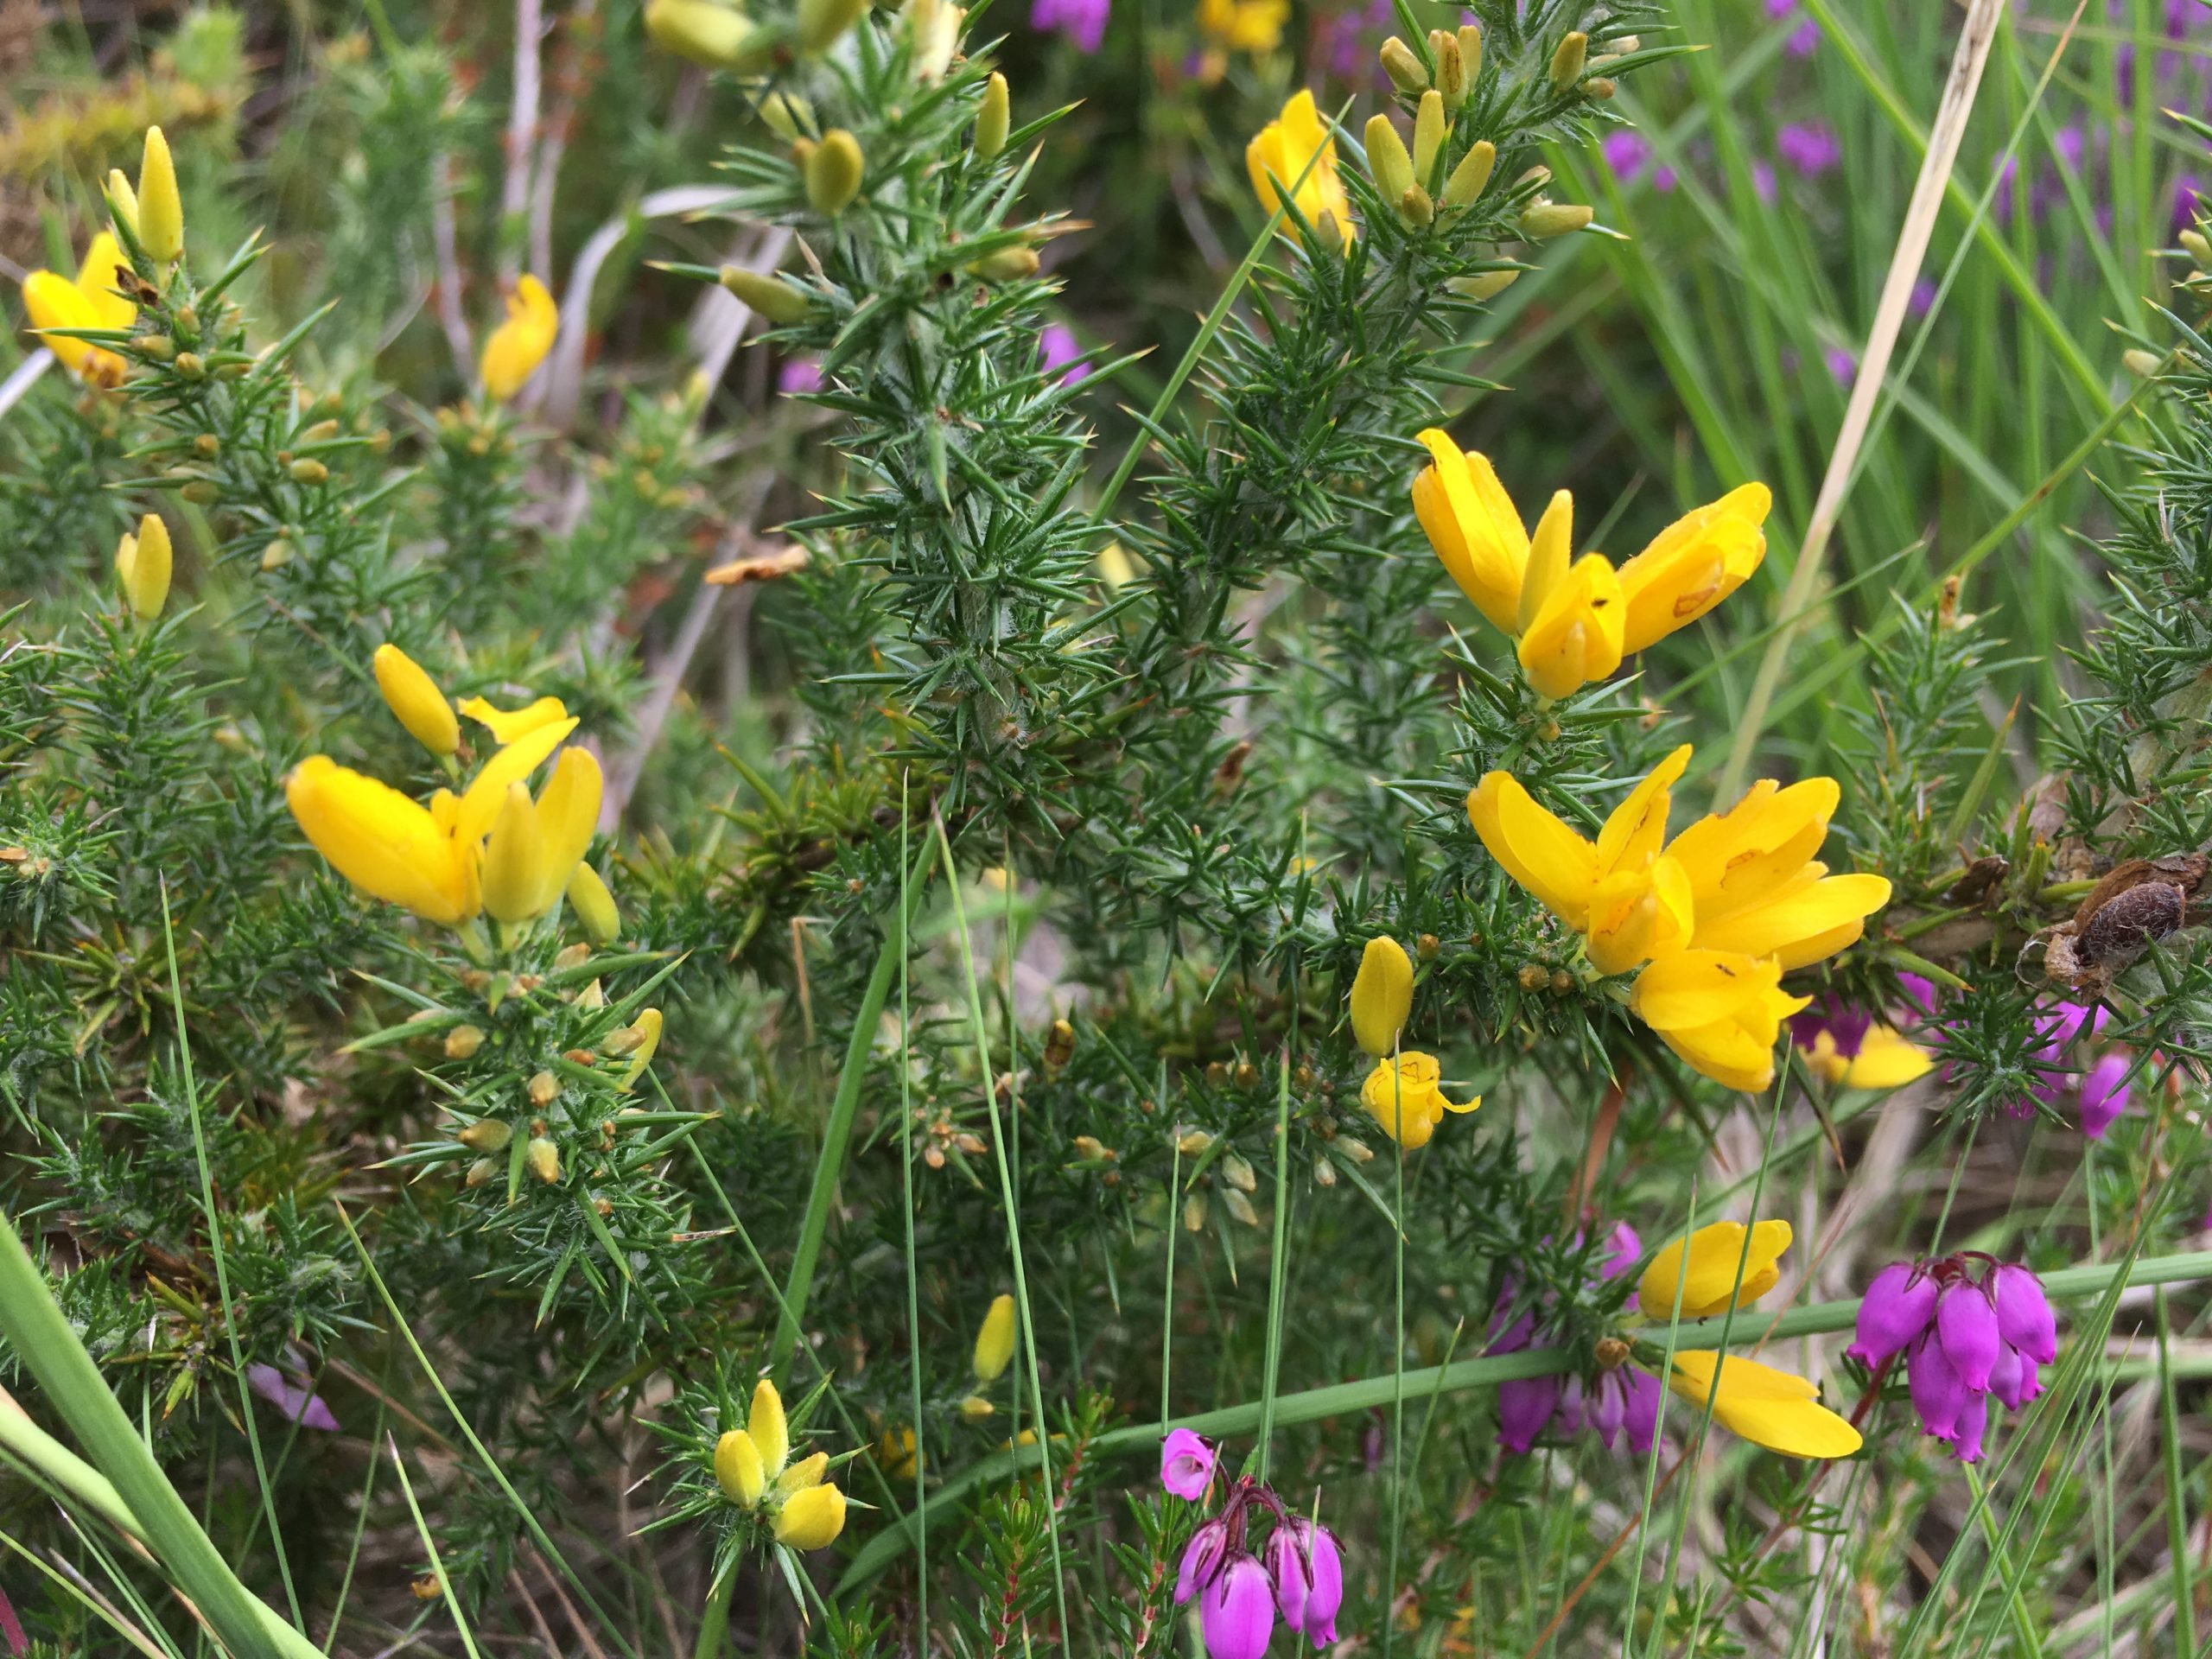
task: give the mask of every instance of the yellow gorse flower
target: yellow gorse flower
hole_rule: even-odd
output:
[[[461,733],[454,708],[428,673],[396,645],[388,642],[378,647],[372,657],[372,671],[381,694],[389,709],[408,731],[432,753],[442,757],[456,753]]]
[[[118,267],[128,265],[112,233],[103,230],[93,238],[73,279],[47,270],[35,270],[23,278],[22,291],[26,312],[32,329],[129,329],[137,315],[135,304],[115,289]],[[121,383],[127,368],[123,358],[86,340],[41,334],[44,343],[61,364],[92,385],[111,387]]]
[[[1393,1052],[1410,1008],[1414,981],[1413,965],[1403,949],[1391,938],[1379,936],[1368,941],[1349,996],[1351,1019],[1356,1040],[1369,1055],[1380,1060]]]
[[[1707,613],[1754,573],[1764,555],[1764,522],[1771,498],[1764,485],[1746,485],[1677,520],[1617,570],[1601,553],[1572,559],[1572,497],[1555,492],[1533,534],[1527,530],[1487,457],[1459,448],[1446,432],[1432,428],[1418,435],[1432,461],[1414,480],[1411,493],[1416,516],[1448,575],[1488,620],[1516,639],[1522,671],[1541,695],[1556,699],[1617,671],[1623,659]]]
[[[289,805],[308,839],[340,874],[362,890],[440,925],[461,926],[486,909],[503,924],[528,923],[553,908],[566,891],[595,830],[604,781],[596,759],[582,748],[563,749],[543,791],[533,800],[527,779],[562,747],[578,722],[556,699],[544,698],[519,711],[500,711],[475,698],[463,709],[504,740],[458,796],[441,788],[426,804],[319,754],[302,761],[285,783]],[[448,729],[436,720],[430,699],[443,702],[429,677],[393,646],[378,652],[376,678],[397,718],[436,753]]]
[[[784,1405],[773,1383],[764,1378],[756,1384],[745,1427],[722,1432],[714,1447],[713,1466],[716,1482],[727,1497],[743,1507],[763,1511],[777,1541],[797,1550],[824,1548],[842,1532],[846,1506],[842,1491],[827,1480],[828,1454],[817,1452],[793,1463]]]
[[[1878,1023],[1866,1029],[1856,1053],[1847,1058],[1839,1052],[1834,1033],[1823,1027],[1802,1052],[1808,1065],[1830,1084],[1866,1090],[1894,1089],[1917,1079],[1933,1068],[1935,1059],[1926,1048],[1911,1041],[1893,1027]]]
[[[558,308],[543,283],[533,275],[524,274],[506,302],[506,318],[487,340],[481,353],[480,371],[486,394],[495,402],[508,402],[520,391],[551,350],[560,325]]]
[[[1515,880],[1585,938],[1592,965],[1610,975],[1648,963],[1631,991],[1630,1008],[1704,1075],[1739,1089],[1762,1089],[1771,1078],[1779,1023],[1807,1003],[1780,990],[1782,974],[1821,961],[1863,936],[1866,918],[1888,902],[1891,884],[1877,874],[1831,875],[1815,858],[1840,792],[1833,779],[1813,779],[1787,788],[1762,780],[1728,811],[1700,818],[1669,842],[1665,839],[1670,785],[1681,777],[1692,752],[1683,746],[1637,785],[1607,819],[1595,844],[1535,802],[1510,773],[1489,772],[1468,796],[1468,817],[1490,852]]]
[[[1853,1455],[1864,1443],[1859,1432],[1848,1421],[1819,1403],[1817,1388],[1809,1381],[1733,1354],[1726,1357],[1713,1351],[1694,1351],[1676,1353],[1669,1385],[1676,1395],[1701,1408],[1711,1397],[1714,1420],[1743,1439],[1783,1455],[1804,1459],[1838,1459]]]
[[[1792,1242],[1792,1229],[1785,1220],[1758,1221],[1749,1230],[1736,1221],[1721,1221],[1696,1230],[1687,1241],[1676,1237],[1654,1256],[1637,1282],[1637,1304],[1648,1318],[1671,1320],[1680,1295],[1680,1317],[1685,1321],[1711,1317],[1751,1303],[1779,1282],[1779,1260]]]
[[[1362,1086],[1361,1101],[1383,1132],[1408,1151],[1427,1145],[1446,1113],[1464,1114],[1476,1110],[1483,1103],[1479,1095],[1462,1104],[1451,1100],[1440,1086],[1440,1067],[1434,1057],[1418,1052],[1400,1052],[1394,1064],[1388,1057],[1379,1061]]]
[[[1250,181],[1262,207],[1272,213],[1281,200],[1281,189],[1291,188],[1297,213],[1321,235],[1338,234],[1348,240],[1355,232],[1347,197],[1339,175],[1333,137],[1321,119],[1311,92],[1301,90],[1287,102],[1278,119],[1268,124],[1248,145],[1246,158]]]

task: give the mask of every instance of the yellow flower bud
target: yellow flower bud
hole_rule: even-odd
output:
[[[149,126],[145,132],[141,170],[136,193],[139,242],[148,257],[164,267],[181,257],[183,251],[183,223],[181,195],[169,148],[159,125]]]
[[[560,1164],[558,1150],[553,1141],[542,1136],[534,1136],[527,1144],[524,1154],[524,1164],[530,1173],[541,1183],[550,1185],[560,1179]]]
[[[1547,201],[1537,201],[1524,208],[1518,221],[1522,233],[1532,239],[1541,239],[1581,230],[1592,222],[1593,212],[1590,206],[1577,204],[1556,204]]]
[[[995,1408],[991,1401],[976,1395],[971,1395],[963,1399],[958,1408],[964,1421],[972,1422],[980,1421],[994,1414]]]
[[[758,67],[762,54],[753,39],[758,32],[753,23],[736,7],[713,0],[648,0],[644,18],[648,35],[658,48],[708,67],[741,71]]]
[[[758,108],[764,123],[773,131],[788,142],[799,140],[806,130],[815,125],[812,106],[802,95],[785,90],[777,90],[768,93],[760,99]]]
[[[612,944],[620,935],[620,918],[614,899],[603,880],[589,863],[580,860],[569,879],[566,894],[589,942],[602,948]]]
[[[803,321],[810,313],[811,302],[804,292],[777,278],[734,265],[724,265],[720,271],[721,285],[770,322],[782,327]]]
[[[994,72],[988,78],[975,125],[974,152],[979,159],[988,161],[995,157],[1004,147],[1010,126],[1010,104],[1008,85],[1003,73]]]
[[[632,1088],[652,1058],[664,1030],[664,1016],[658,1007],[649,1007],[641,1011],[631,1027],[625,1028],[636,1038],[630,1063],[618,1084],[620,1089],[626,1091]]]
[[[760,1455],[766,1474],[771,1478],[781,1473],[788,1460],[790,1444],[786,1416],[779,1393],[770,1380],[764,1378],[758,1382],[750,1405],[747,1432]]]
[[[1243,1224],[1256,1229],[1261,1224],[1256,1211],[1250,1201],[1243,1192],[1231,1188],[1223,1192],[1220,1196],[1224,1208],[1232,1218]]]
[[[465,1060],[473,1057],[480,1048],[485,1038],[483,1031],[474,1025],[464,1024],[454,1027],[445,1034],[443,1052],[447,1059]]]
[[[811,1486],[788,1497],[776,1514],[772,1530],[778,1541],[796,1550],[817,1550],[826,1547],[840,1535],[845,1521],[846,1501],[840,1489],[832,1483]]]
[[[1411,159],[1393,124],[1387,116],[1379,113],[1370,118],[1363,135],[1370,169],[1378,192],[1386,201],[1396,203],[1414,181]]]
[[[1478,199],[1490,179],[1496,162],[1496,149],[1490,140],[1481,140],[1473,144],[1446,181],[1442,195],[1443,205],[1448,208],[1465,208]]]
[[[1444,118],[1444,100],[1440,92],[1432,90],[1421,95],[1415,122],[1412,162],[1414,181],[1426,188],[1431,181],[1433,164],[1449,130]]]
[[[864,170],[862,153],[855,135],[844,128],[830,129],[804,163],[804,186],[809,202],[817,212],[833,217],[842,213],[858,195]]]
[[[374,676],[385,703],[404,727],[429,751],[442,757],[456,753],[460,738],[459,722],[452,706],[426,671],[396,645],[388,642],[378,647],[372,660]]]
[[[1583,31],[1574,30],[1564,35],[1554,54],[1549,67],[1549,79],[1554,92],[1563,96],[1572,90],[1581,78],[1587,58],[1588,37]]]
[[[1004,1373],[1013,1357],[1015,1337],[1015,1304],[1011,1295],[1001,1294],[993,1300],[977,1333],[973,1353],[973,1370],[981,1382],[990,1383]]]
[[[173,563],[172,543],[164,522],[157,514],[144,514],[136,536],[127,533],[119,541],[115,561],[122,591],[131,611],[142,620],[150,621],[158,619],[170,588]]]
[[[766,1475],[760,1450],[745,1430],[731,1430],[721,1434],[715,1445],[714,1464],[716,1480],[726,1497],[749,1508],[759,1503],[766,1489]]]
[[[1430,88],[1430,76],[1415,53],[1402,38],[1394,35],[1386,40],[1380,49],[1379,58],[1385,73],[1400,91],[1408,94],[1417,94]]]
[[[1479,25],[1470,22],[1460,26],[1457,31],[1457,39],[1467,80],[1471,87],[1479,76],[1483,61],[1484,35]]]
[[[2128,371],[2139,378],[2149,379],[2155,378],[2162,366],[2163,359],[2158,353],[2141,348],[2133,348],[2122,353],[2122,363]]]
[[[1509,269],[1451,279],[1446,283],[1448,289],[1462,297],[1479,302],[1492,298],[1513,283],[1522,273],[1518,269]]]
[[[801,53],[811,55],[824,52],[851,29],[868,3],[867,0],[801,0],[797,11],[796,37]]]
[[[966,10],[944,0],[907,0],[904,11],[916,79],[925,85],[939,79],[950,65]]]
[[[461,1145],[481,1154],[494,1154],[505,1150],[511,1142],[512,1132],[512,1125],[504,1120],[496,1118],[480,1118],[467,1125],[458,1133],[456,1139]]]
[[[1035,275],[1040,264],[1039,257],[1033,249],[1025,245],[1018,245],[1000,249],[969,264],[967,268],[973,275],[992,283],[1005,283],[1025,279]]]
[[[1370,1055],[1379,1059],[1392,1053],[1410,1008],[1414,975],[1410,959],[1395,940],[1383,935],[1370,938],[1363,949],[1361,963],[1349,995],[1351,1022],[1356,1042]]]
[[[1195,1234],[1203,1231],[1207,1223],[1209,1209],[1206,1195],[1203,1191],[1192,1191],[1186,1198],[1183,1212],[1183,1224],[1186,1231]]]
[[[1434,83],[1447,110],[1457,110],[1465,101],[1469,89],[1466,67],[1457,35],[1437,29],[1429,35],[1431,55],[1435,66]]]
[[[119,169],[111,169],[106,181],[106,194],[112,213],[118,225],[134,236],[138,235],[139,221],[137,194],[128,177]]]
[[[2212,243],[2201,232],[2194,229],[2184,229],[2178,233],[2177,241],[2200,270],[2212,270]]]

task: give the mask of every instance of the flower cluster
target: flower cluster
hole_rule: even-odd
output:
[[[1630,1008],[1679,1055],[1702,1073],[1735,1089],[1760,1090],[1771,1081],[1780,1022],[1808,1004],[1780,990],[1782,975],[1821,961],[1860,938],[1866,918],[1889,901],[1890,881],[1872,874],[1833,875],[1815,858],[1840,795],[1833,779],[1811,779],[1786,787],[1762,779],[1727,811],[1704,816],[1669,841],[1669,790],[1686,768],[1692,751],[1684,745],[1642,780],[1605,820],[1594,843],[1539,804],[1511,774],[1489,772],[1467,798],[1468,816],[1491,855],[1522,887],[1584,938],[1592,966],[1608,976],[1642,969],[1630,993]]]
[[[479,697],[451,704],[426,672],[389,643],[376,652],[372,669],[393,715],[458,779],[462,737],[455,711],[486,728],[498,747],[458,795],[441,787],[426,806],[385,784],[316,754],[303,760],[286,781],[289,808],[310,842],[353,885],[433,923],[465,928],[484,912],[510,927],[536,921],[568,897],[596,943],[613,938],[613,903],[596,873],[582,860],[596,827],[602,791],[601,768],[588,749],[561,746],[579,724],[557,698],[542,697],[519,709],[501,710]],[[551,774],[534,800],[527,779],[550,757]]]
[[[1179,1605],[1198,1597],[1202,1635],[1210,1659],[1262,1659],[1279,1618],[1289,1630],[1320,1649],[1337,1642],[1336,1617],[1343,1599],[1343,1562],[1337,1540],[1332,1530],[1289,1510],[1272,1490],[1247,1476],[1232,1481],[1223,1510],[1198,1527],[1181,1557],[1173,1599]],[[1200,1502],[1212,1484],[1218,1453],[1213,1445],[1188,1429],[1169,1433],[1162,1445],[1161,1481],[1172,1496]],[[1273,1522],[1267,1538],[1255,1551],[1250,1529],[1263,1517]]]
[[[30,272],[22,281],[22,296],[28,319],[59,362],[92,385],[111,388],[120,385],[127,370],[124,359],[86,336],[86,332],[129,331],[137,317],[137,306],[130,296],[139,285],[136,272],[113,231],[96,233],[73,279],[44,269]],[[158,267],[166,267],[181,257],[183,230],[181,203],[174,163],[164,134],[158,125],[146,129],[137,188],[118,170],[109,173],[106,190],[118,231],[128,237]]]
[[[1573,499],[1569,491],[1555,492],[1532,532],[1526,528],[1486,455],[1460,450],[1446,433],[1432,428],[1417,435],[1433,458],[1411,486],[1414,512],[1440,562],[1468,599],[1496,626],[1516,639],[1518,661],[1530,684],[1545,698],[1559,699],[1616,672],[1624,659],[1708,613],[1755,573],[1766,552],[1763,525],[1772,501],[1766,486],[1749,483],[1678,519],[1618,569],[1601,552],[1573,558]]]
[[[1857,1320],[1857,1339],[1846,1353],[1873,1370],[1884,1367],[1900,1352],[1904,1354],[1910,1396],[1927,1433],[1952,1446],[1960,1462],[1974,1463],[1981,1454],[1993,1401],[2018,1411],[2042,1391],[2037,1369],[2056,1359],[2056,1319],[2038,1277],[2023,1264],[2001,1263],[1984,1253],[1967,1251],[1932,1261],[1892,1264],[1878,1274],[1864,1294]]]
[[[746,1427],[723,1432],[715,1444],[713,1460],[715,1480],[727,1497],[766,1522],[776,1541],[796,1550],[817,1550],[829,1546],[842,1530],[847,1503],[838,1485],[825,1479],[829,1459],[820,1451],[793,1463],[786,1416],[779,1394],[772,1382],[763,1378],[755,1387]]]
[[[1414,977],[1412,963],[1402,947],[1385,936],[1369,939],[1348,999],[1356,1042],[1376,1062],[1362,1087],[1361,1102],[1385,1133],[1409,1151],[1425,1146],[1446,1113],[1471,1113],[1482,1104],[1479,1095],[1462,1104],[1443,1092],[1440,1063],[1430,1054],[1398,1049],[1399,1035],[1409,1012]]]
[[[1656,1435],[1663,1395],[1656,1376],[1625,1363],[1628,1347],[1617,1340],[1599,1345],[1600,1372],[1586,1388],[1580,1376],[1549,1376],[1507,1381],[1499,1386],[1498,1443],[1510,1452],[1525,1454],[1545,1433],[1570,1437],[1587,1424],[1610,1451],[1625,1431],[1629,1450],[1637,1454],[1649,1452]],[[1541,1308],[1529,1308],[1508,1321],[1518,1287],[1510,1276],[1492,1318],[1488,1353],[1518,1351],[1530,1346],[1542,1325]],[[1599,1282],[1610,1281],[1630,1271],[1643,1254],[1638,1234],[1626,1223],[1619,1223],[1609,1236],[1611,1247],[1599,1266]]]

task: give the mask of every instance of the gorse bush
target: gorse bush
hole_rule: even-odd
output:
[[[1698,76],[1700,14],[1567,0],[1318,19],[1312,91],[1272,0],[1211,0],[1147,43],[1150,138],[1080,154],[1100,116],[1039,98],[1078,60],[939,0],[669,1],[550,12],[369,6],[356,35],[302,10],[281,118],[257,110],[257,24],[196,11],[119,80],[88,37],[34,41],[43,79],[0,151],[43,213],[13,364],[0,392],[0,975],[2,1463],[0,1637],[11,1652],[1175,1653],[1933,1653],[2193,1652],[2208,1621],[2202,1402],[2212,773],[2212,346],[2198,330],[2212,244],[2187,226],[2130,360],[1968,549],[1818,569],[1840,509],[1783,432],[1772,488],[1735,425],[1761,376],[1667,415],[1665,482],[1561,431],[1559,411],[1632,376],[1637,423],[1698,377],[1648,253],[1609,222],[1652,152],[1631,116]],[[1550,388],[1502,388],[1473,347],[1583,327],[1559,298],[1587,246],[1648,315],[1663,373],[1607,356]],[[1198,316],[1109,346],[1095,322],[1187,280],[1148,226],[1116,272],[1084,198],[1179,214],[1210,284]],[[1923,477],[1873,406],[1903,307],[1879,307],[1827,476]],[[1983,3],[1940,46],[1973,84],[1990,28],[2009,75],[2029,32]],[[1103,53],[1105,7],[1039,3],[1033,24]],[[2017,548],[1983,613],[1967,569]],[[1871,83],[1865,42],[1813,6]]]

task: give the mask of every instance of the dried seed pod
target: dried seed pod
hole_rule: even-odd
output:
[[[2185,923],[2187,896],[2180,887],[2152,880],[2128,888],[2107,903],[2078,928],[2076,952],[2090,966],[2106,974],[2114,973],[2137,958],[2149,945],[2179,929]]]

